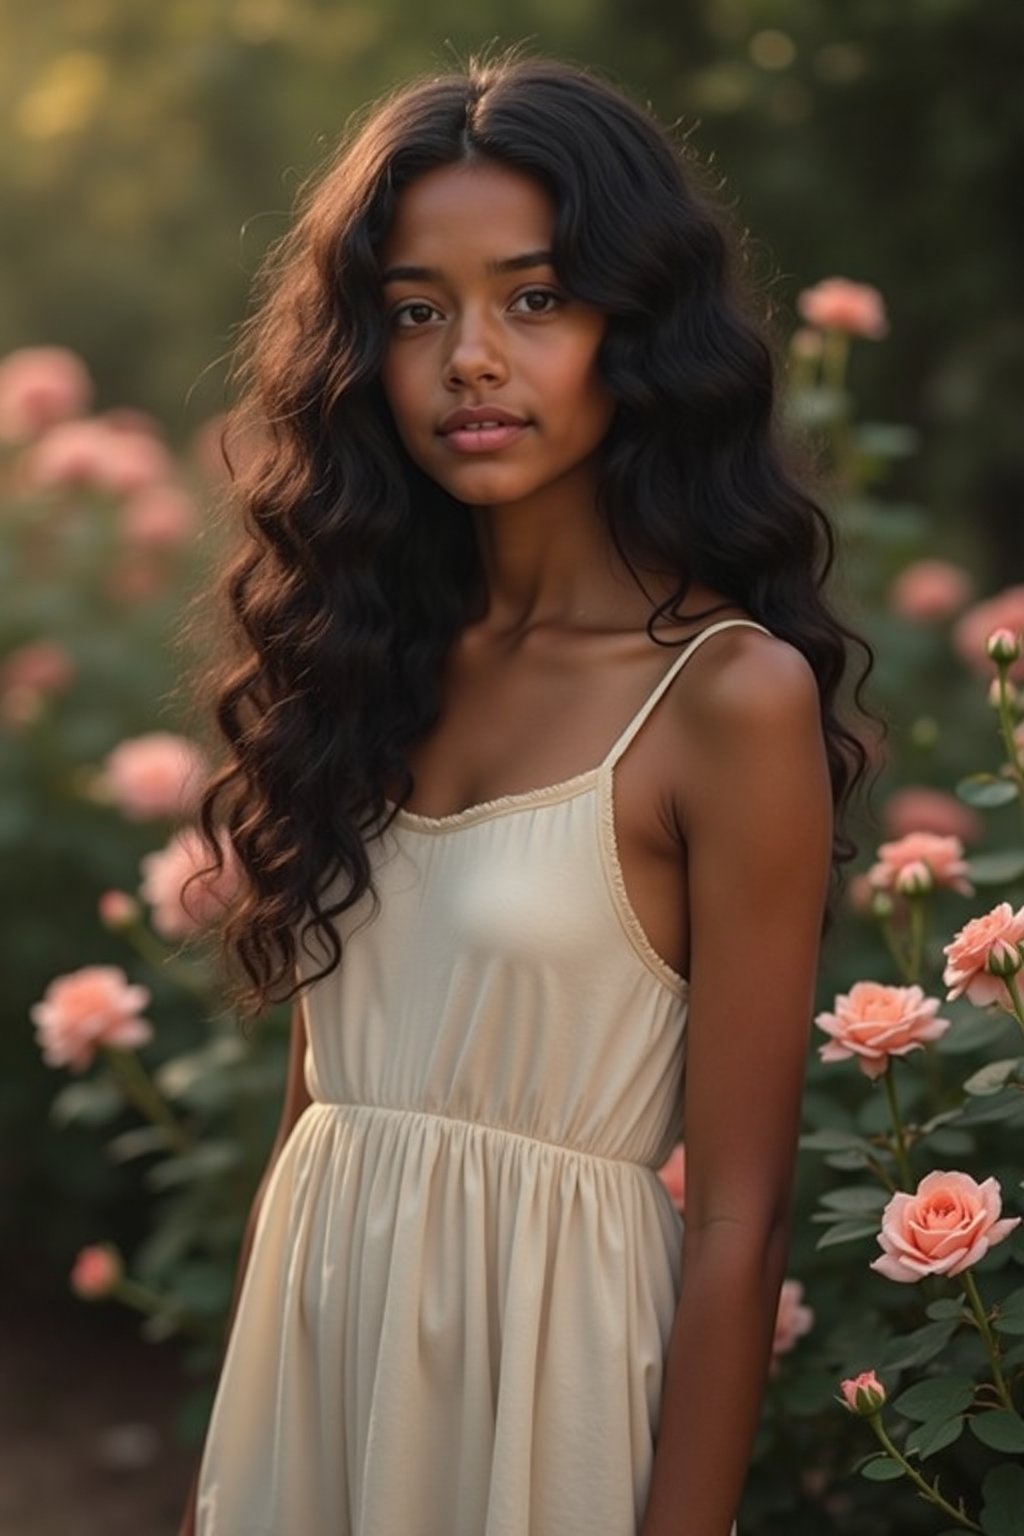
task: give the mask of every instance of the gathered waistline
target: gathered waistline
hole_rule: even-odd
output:
[[[486,1122],[466,1119],[443,1113],[405,1106],[313,1099],[310,1107],[347,1113],[384,1114],[429,1120],[443,1124],[496,1135],[550,1149],[568,1156],[592,1161],[615,1164],[644,1174],[657,1176],[657,1171],[651,1164],[634,1159],[596,1152]]]

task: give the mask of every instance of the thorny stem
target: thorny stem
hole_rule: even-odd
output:
[[[908,1191],[912,1188],[913,1182],[907,1151],[904,1131],[897,1100],[894,1079],[892,1058],[890,1058],[883,1076],[890,1112],[895,1134],[895,1143],[896,1157],[904,1189]]]
[[[1021,998],[1018,983],[1019,972],[1002,978],[1008,994],[1013,1015],[1024,1032],[1024,1002]]]
[[[126,1097],[145,1117],[164,1130],[173,1149],[179,1153],[186,1153],[191,1150],[191,1143],[187,1134],[174,1116],[137,1058],[133,1053],[105,1046],[105,1053],[114,1076]]]
[[[882,1424],[880,1411],[868,1417],[868,1423],[890,1457],[898,1463],[923,1496],[938,1507],[959,1525],[966,1529],[978,1532],[983,1528],[962,1510],[954,1507],[938,1493],[937,1489],[927,1482],[908,1461],[893,1443]]]
[[[1006,1409],[1014,1414],[1016,1410],[1002,1371],[999,1356],[999,1346],[992,1334],[987,1315],[971,1270],[967,1269],[960,1276],[964,1288],[987,1352],[992,1364],[994,1385],[1001,1401]]]

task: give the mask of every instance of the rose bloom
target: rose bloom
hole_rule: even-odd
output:
[[[110,419],[93,418],[55,424],[37,440],[26,459],[25,476],[29,488],[48,489],[87,488],[116,495],[126,495],[171,477],[173,466],[168,450],[152,431],[120,424]]]
[[[917,832],[927,832],[943,837],[956,837],[966,844],[980,841],[984,830],[982,818],[975,810],[945,791],[925,786],[910,785],[893,792],[882,809],[883,822],[890,839],[898,840]]]
[[[685,1147],[680,1142],[673,1150],[669,1157],[658,1171],[660,1178],[668,1191],[677,1210],[682,1214],[685,1206]]]
[[[826,1063],[856,1058],[862,1072],[874,1080],[885,1071],[892,1056],[902,1056],[943,1035],[952,1022],[935,1016],[940,1004],[938,999],[926,997],[920,986],[889,986],[870,981],[859,981],[848,992],[835,997],[834,1012],[820,1012],[815,1019],[816,1025],[832,1038],[819,1048],[820,1059]]]
[[[1008,1235],[1021,1222],[1019,1217],[1001,1219],[1001,1189],[993,1176],[980,1184],[964,1172],[933,1171],[923,1178],[914,1193],[896,1192],[884,1209],[878,1242],[885,1252],[869,1266],[894,1282],[912,1283],[929,1274],[957,1275],[979,1261],[990,1248]]]
[[[87,1246],[79,1251],[70,1274],[70,1284],[73,1291],[81,1298],[90,1300],[102,1298],[110,1293],[122,1277],[123,1267],[118,1251],[109,1244]]]
[[[834,329],[866,339],[879,339],[889,333],[883,298],[877,288],[840,277],[832,277],[802,291],[797,298],[797,309],[805,321],[822,329]]]
[[[172,549],[186,542],[195,533],[198,517],[195,502],[182,487],[169,484],[158,484],[144,487],[128,499],[121,508],[120,531],[125,541],[135,548],[158,549]]]
[[[908,866],[922,864],[927,866],[935,886],[953,889],[965,895],[973,895],[973,888],[967,879],[963,845],[957,836],[942,836],[929,832],[920,831],[908,834],[897,840],[884,843],[879,847],[877,861],[868,872],[869,881],[875,890],[898,891],[901,874]]]
[[[1002,902],[985,915],[969,921],[943,949],[947,962],[943,974],[943,980],[948,988],[947,1000],[952,1000],[965,993],[971,1002],[980,1007],[995,1003],[1009,1010],[1010,1006],[1004,979],[986,969],[989,954],[995,951],[997,958],[1008,949],[1017,948],[1024,942],[1024,907],[1015,913],[1008,902]]]
[[[0,442],[25,443],[56,423],[82,414],[90,402],[93,390],[92,380],[85,365],[77,355],[66,348],[54,346],[20,348],[0,360]]]
[[[922,559],[909,564],[896,576],[889,589],[888,599],[891,610],[911,622],[926,623],[945,620],[963,608],[973,595],[974,583],[968,571],[960,565],[942,559]]]
[[[46,1064],[55,1067],[67,1066],[80,1073],[90,1065],[99,1045],[128,1050],[152,1039],[152,1026],[139,1015],[151,998],[146,987],[129,984],[124,971],[118,967],[93,965],[59,977],[50,983],[42,1000],[31,1007],[30,1012]]]
[[[76,678],[76,665],[70,653],[57,641],[44,639],[26,643],[7,654],[0,666],[0,688],[24,688],[45,695],[55,694],[65,691]]]
[[[803,1302],[803,1285],[799,1280],[788,1278],[783,1281],[780,1291],[772,1348],[772,1369],[777,1369],[778,1357],[791,1351],[799,1338],[807,1334],[813,1326],[815,1318],[813,1310]]]
[[[182,894],[189,876],[209,868],[213,862],[199,833],[190,826],[179,830],[162,850],[147,855],[141,860],[142,880],[139,893],[151,907],[153,926],[163,938],[174,941],[195,935],[215,921],[236,896],[240,885],[236,858],[226,839],[222,844],[226,862],[222,871],[203,875]]]
[[[100,778],[102,790],[128,819],[138,821],[164,817],[173,818],[190,814],[198,804],[208,769],[206,758],[197,745],[185,737],[167,732],[155,732],[123,741],[109,753],[104,762]]]
[[[953,629],[952,638],[956,650],[969,666],[986,678],[992,675],[994,664],[988,656],[986,648],[989,635],[996,629],[1005,628],[1018,633],[1024,631],[1024,585],[1016,585],[974,605],[963,614]],[[1024,681],[1024,656],[1009,665],[1007,675],[1017,683]]]
[[[845,1405],[853,1412],[862,1414],[871,1413],[883,1405],[887,1398],[886,1389],[874,1371],[861,1372],[857,1377],[843,1380],[841,1384],[841,1391]]]
[[[124,891],[117,889],[111,889],[102,893],[98,901],[98,913],[104,925],[114,931],[131,926],[140,918],[140,909],[134,898]]]

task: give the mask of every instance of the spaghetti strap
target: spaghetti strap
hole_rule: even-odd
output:
[[[738,626],[753,627],[768,635],[772,632],[753,620],[739,619],[727,619],[715,623],[705,628],[686,644],[639,710],[627,725],[601,764],[601,769],[612,769],[669,687],[676,676],[699,645],[716,632],[726,628]]]

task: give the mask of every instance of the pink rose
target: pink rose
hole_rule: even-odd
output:
[[[929,1274],[956,1275],[978,1262],[992,1246],[1005,1238],[1021,1222],[1019,1217],[1000,1219],[1001,1193],[996,1178],[990,1177],[980,1185],[965,1172],[933,1171],[923,1178],[914,1193],[896,1192],[883,1210],[881,1230],[877,1240],[885,1252],[869,1266],[891,1280],[910,1284]]]
[[[98,912],[101,920],[105,926],[114,931],[132,926],[139,920],[140,912],[138,904],[133,897],[121,890],[111,889],[101,895],[98,902]]]
[[[98,1046],[127,1050],[143,1044],[152,1038],[152,1025],[138,1015],[151,999],[146,987],[129,984],[124,971],[118,967],[93,965],[57,978],[50,983],[42,1000],[31,1007],[30,1012],[46,1064],[53,1067],[67,1066],[80,1073],[91,1064]]]
[[[802,291],[797,297],[797,307],[801,317],[809,323],[823,329],[834,329],[866,339],[879,339],[889,333],[883,298],[877,288],[840,277],[832,277]]]
[[[667,1160],[658,1171],[659,1175],[669,1194],[677,1210],[682,1213],[685,1207],[685,1149],[683,1143],[678,1143]]]
[[[938,835],[922,831],[908,834],[897,840],[884,843],[879,847],[877,861],[868,872],[869,881],[875,890],[900,891],[907,869],[913,874],[916,866],[927,866],[933,885],[955,890],[965,895],[973,895],[973,888],[967,879],[963,845],[958,837]]]
[[[0,664],[0,718],[15,728],[33,722],[43,711],[45,701],[67,690],[74,681],[77,671],[74,660],[65,648],[56,641],[44,639],[24,644],[9,653]]]
[[[91,401],[93,385],[86,366],[76,354],[65,348],[54,345],[20,348],[0,360],[0,440],[10,443],[21,443],[33,438],[55,423],[81,414]]]
[[[853,1378],[842,1380],[841,1389],[844,1404],[853,1412],[865,1417],[874,1414],[887,1400],[886,1389],[874,1371],[866,1371]]]
[[[940,1000],[926,997],[920,986],[889,986],[870,981],[859,981],[848,992],[835,997],[834,1012],[823,1012],[816,1015],[815,1024],[832,1038],[820,1048],[819,1054],[823,1062],[841,1061],[855,1057],[862,1072],[873,1080],[885,1071],[892,1056],[902,1056],[945,1033],[951,1021],[935,1017]]]
[[[1008,994],[1002,976],[989,970],[990,956],[994,965],[1002,965],[1004,974],[1018,968],[1012,955],[1015,950],[1019,961],[1024,937],[1024,907],[1015,913],[1008,902],[1002,902],[985,915],[969,921],[942,950],[948,960],[942,978],[948,989],[947,1000],[952,1000],[965,993],[971,1002],[980,1007],[996,1003],[1010,1011]]]
[[[126,495],[149,485],[172,478],[173,464],[167,449],[152,431],[120,423],[112,412],[109,418],[93,418],[59,423],[53,426],[32,446],[25,464],[25,474],[29,486],[41,489],[84,487],[116,495]]]
[[[152,909],[153,926],[163,938],[172,941],[192,936],[216,921],[237,895],[240,887],[237,862],[233,850],[225,839],[221,844],[226,862],[220,873],[201,874],[185,893],[184,888],[190,877],[212,866],[212,860],[198,831],[190,826],[176,832],[164,849],[145,856],[141,862],[143,877],[139,892]]]
[[[198,516],[195,502],[182,487],[169,484],[157,484],[144,487],[123,504],[120,516],[121,533],[126,542],[137,548],[158,549],[172,549],[186,542],[196,531]]]
[[[814,1325],[814,1311],[802,1302],[804,1286],[799,1280],[788,1278],[783,1281],[780,1291],[772,1348],[772,1358],[773,1368],[777,1366],[777,1357],[791,1351],[799,1338],[807,1334]]]
[[[200,799],[208,768],[204,754],[190,739],[167,732],[154,732],[142,736],[126,739],[110,752],[104,762],[100,780],[102,790],[126,817],[135,821],[188,815],[195,809]]]
[[[81,1298],[89,1300],[101,1299],[112,1292],[122,1277],[123,1267],[119,1253],[111,1244],[86,1246],[79,1251],[70,1274],[70,1284],[73,1291]]]
[[[926,623],[945,620],[963,608],[973,595],[974,583],[968,571],[960,565],[942,559],[921,559],[906,566],[896,577],[889,588],[888,601],[892,611],[911,622]]]
[[[1005,628],[1017,634],[1024,630],[1024,585],[1016,585],[1005,589],[968,609],[957,622],[952,633],[953,644],[960,655],[972,668],[984,677],[990,676],[993,664],[987,653],[988,638],[995,629]],[[1024,656],[1009,666],[1008,676],[1017,682],[1024,681]]]
[[[982,819],[977,812],[947,792],[926,786],[910,785],[896,791],[889,797],[882,809],[882,817],[888,836],[896,841],[916,832],[959,838],[964,844],[980,841],[984,830]]]

